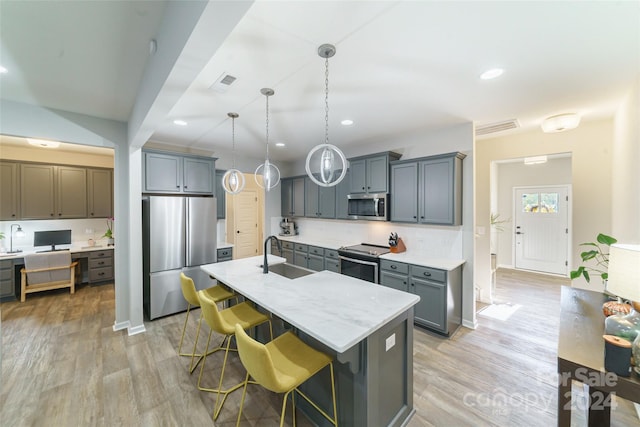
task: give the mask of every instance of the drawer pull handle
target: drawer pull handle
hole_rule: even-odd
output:
[[[99,276],[102,276],[106,273],[103,272],[98,273]]]
[[[104,262],[100,262],[97,264],[101,265],[104,265]]]
[[[398,266],[394,265],[389,266],[392,268],[390,269],[394,269],[394,270],[398,268],[396,267]]]
[[[432,275],[431,274],[430,272],[424,272],[423,274],[428,277]]]

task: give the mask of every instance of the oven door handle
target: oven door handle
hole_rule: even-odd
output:
[[[361,264],[372,266],[374,267],[374,283],[377,284],[379,283],[378,277],[378,273],[379,265],[377,262],[366,261],[364,260],[351,258],[340,255],[339,258],[342,262],[342,260],[356,263]],[[342,265],[340,265],[340,270],[342,273]]]

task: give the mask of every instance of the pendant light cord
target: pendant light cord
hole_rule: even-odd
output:
[[[235,169],[236,169],[235,157],[235,117],[232,117],[232,168]]]
[[[267,95],[265,96],[266,100],[266,158],[268,161],[269,157],[269,100],[268,102],[269,96]]]
[[[329,93],[329,73],[328,56],[325,60],[325,143],[328,144],[329,142],[329,105],[328,101]]]

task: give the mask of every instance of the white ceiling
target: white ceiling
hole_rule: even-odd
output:
[[[395,135],[415,134],[470,121],[482,124],[517,118],[523,129],[538,128],[543,117],[566,112],[579,112],[585,120],[611,116],[638,77],[640,69],[640,3],[636,1],[571,2],[470,1],[400,1],[256,1],[211,58],[195,80],[183,83],[187,88],[165,115],[153,123],[152,141],[212,152],[231,149],[231,126],[226,113],[234,111],[241,115],[236,121],[236,149],[257,158],[263,155],[265,139],[265,100],[259,89],[271,86],[276,92],[270,99],[270,142],[286,142],[286,149],[270,148],[271,159],[283,161],[303,158],[311,147],[324,141],[324,60],[317,55],[317,47],[324,43],[335,44],[338,53],[329,60],[329,141],[343,148],[387,140],[392,148]],[[149,56],[149,43],[159,29],[166,4],[160,1],[24,2],[0,2],[1,63],[10,70],[0,77],[1,98],[123,121],[129,120]],[[211,90],[210,86],[225,72],[238,78],[224,94]],[[495,66],[506,69],[502,77],[489,81],[479,80],[479,73]],[[187,127],[173,125],[174,118],[188,121]],[[339,123],[347,117],[355,122],[348,128]],[[185,64],[175,63],[174,70]]]

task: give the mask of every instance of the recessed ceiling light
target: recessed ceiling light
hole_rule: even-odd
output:
[[[188,123],[186,121],[177,119],[173,121],[174,124],[180,126],[187,126]]]
[[[353,124],[354,123],[353,120],[349,119],[346,119],[341,121],[341,124],[345,126],[349,126]]]
[[[488,70],[484,72],[480,75],[480,78],[484,80],[488,80],[496,78],[500,76],[504,73],[504,70],[500,68],[494,68]]]
[[[8,73],[8,69],[3,66],[0,65],[0,74]]]
[[[281,147],[279,148],[285,147],[285,143],[281,142],[277,142],[279,143],[275,143],[276,148],[277,147]]]
[[[28,143],[35,146],[47,148],[55,148],[59,147],[60,143],[58,141],[54,141],[38,139],[27,138]]]

